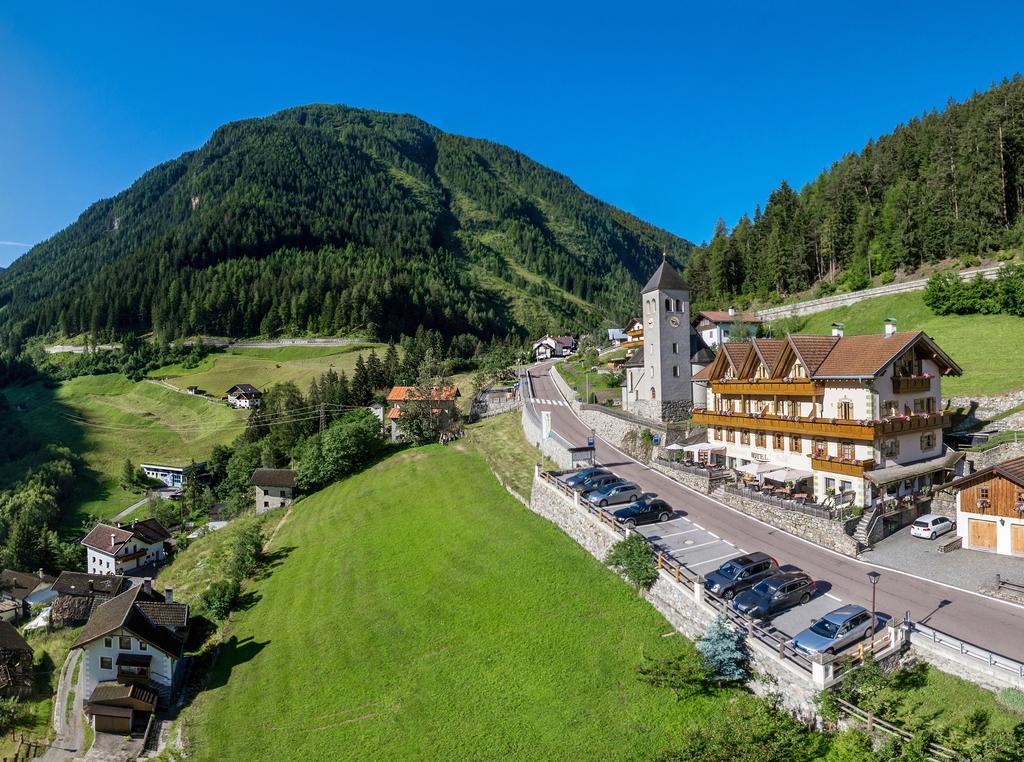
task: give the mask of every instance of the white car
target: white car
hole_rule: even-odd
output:
[[[929,539],[933,539],[955,528],[955,524],[947,517],[934,514],[927,514],[918,518],[911,526],[911,536]]]

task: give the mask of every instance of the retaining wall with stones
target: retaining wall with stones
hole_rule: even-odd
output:
[[[967,468],[969,472],[981,470],[1013,458],[1024,456],[1024,439],[1016,442],[1012,441],[1004,442],[982,451],[967,453],[966,459],[973,468]]]
[[[857,542],[847,531],[848,523],[819,518],[784,509],[755,500],[726,492],[722,488],[714,491],[714,497],[745,514],[758,519],[789,533],[854,558],[859,550]]]
[[[652,469],[661,473],[676,481],[704,494],[709,494],[720,485],[720,480],[712,480],[709,474],[701,474],[684,471],[661,462],[653,457],[649,464]]]
[[[895,283],[850,293],[834,295],[783,306],[763,309],[755,313],[764,320],[772,320],[789,317],[808,315],[838,307],[851,305],[863,300],[882,296],[923,290],[927,284],[927,278],[918,280]],[[974,278],[977,274],[981,274],[987,279],[996,279],[1000,266],[963,270],[959,274],[964,281]]]
[[[609,527],[600,523],[596,518],[537,475],[534,480],[530,504],[530,509],[555,524],[591,554],[603,562],[611,547],[622,538]],[[812,720],[816,717],[813,699],[817,692],[810,675],[786,662],[780,661],[772,651],[758,641],[752,641],[748,643],[753,671],[758,677],[749,686],[754,693],[772,697],[790,712],[806,720]],[[698,602],[694,592],[676,582],[667,571],[662,571],[654,584],[643,595],[678,631],[692,641],[700,638],[716,618],[716,611],[706,604]]]
[[[941,671],[961,678],[993,692],[997,692],[1004,688],[1013,688],[1024,691],[1024,678],[1004,669],[992,666],[981,660],[961,655],[956,651],[943,645],[933,643],[929,637],[919,632],[912,632],[910,639],[909,654],[927,662]]]

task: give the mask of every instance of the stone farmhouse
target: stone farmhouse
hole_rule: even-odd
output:
[[[296,471],[288,469],[274,469],[260,468],[254,470],[249,483],[255,490],[255,497],[256,513],[261,514],[269,510],[290,505],[294,498],[296,486]]]

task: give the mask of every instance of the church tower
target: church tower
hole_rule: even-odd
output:
[[[690,310],[688,289],[678,272],[664,259],[642,291],[643,319],[644,325],[643,372],[639,380],[637,401],[644,400],[636,408],[645,412],[649,418],[659,421],[675,421],[685,418],[692,407],[692,394],[690,352]]]

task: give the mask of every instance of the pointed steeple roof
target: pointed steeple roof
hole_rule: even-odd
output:
[[[667,261],[667,259],[664,259],[641,292],[645,293],[656,290],[678,290],[687,291],[688,289],[682,278],[679,274]]]

